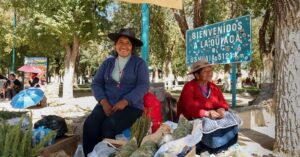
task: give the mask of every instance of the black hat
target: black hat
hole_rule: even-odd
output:
[[[135,37],[135,34],[133,30],[128,28],[123,28],[119,30],[119,32],[114,33],[110,33],[109,32],[108,37],[115,42],[119,39],[120,36],[125,36],[129,38],[133,45],[135,45],[137,47],[141,47],[143,44],[143,42]]]

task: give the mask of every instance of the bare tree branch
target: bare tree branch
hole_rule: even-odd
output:
[[[177,10],[173,9],[173,12],[176,20],[181,30],[182,36],[183,34],[184,39],[186,38],[185,35],[186,31],[189,29],[188,26],[185,13],[184,10],[185,9],[179,10]]]
[[[203,16],[205,8],[204,9],[205,0],[194,0],[194,15],[193,24],[194,28],[196,28],[204,25]]]
[[[259,30],[259,48],[261,53],[261,57],[263,53],[267,53],[266,40],[266,34],[267,28],[270,18],[270,12],[271,12],[270,8],[268,8],[265,13],[263,23],[260,29]]]

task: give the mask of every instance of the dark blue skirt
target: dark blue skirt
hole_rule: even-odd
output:
[[[239,130],[237,126],[233,126],[228,128],[222,129],[220,129],[208,134],[203,134],[202,140],[196,145],[197,150],[197,154],[199,154],[202,152],[207,151],[210,153],[217,153],[227,149],[232,145],[236,143],[238,138],[238,130]]]

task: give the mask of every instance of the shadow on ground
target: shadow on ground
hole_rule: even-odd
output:
[[[240,129],[240,133],[241,133],[255,142],[259,143],[262,147],[271,151],[273,150],[273,146],[275,142],[275,139],[270,137],[271,136],[268,136],[259,132],[249,129]]]

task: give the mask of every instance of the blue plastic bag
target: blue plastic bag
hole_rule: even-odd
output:
[[[118,140],[122,140],[129,141],[131,137],[131,132],[130,128],[126,128],[128,129],[125,129],[122,133],[115,136],[115,139]]]
[[[132,129],[128,128],[127,129],[122,132],[122,133],[124,136],[125,137],[129,140],[131,136],[131,130]]]
[[[40,143],[43,138],[49,134],[52,130],[44,127],[45,126],[41,126],[41,127],[36,128],[38,129],[33,129],[32,132],[32,141],[33,145],[36,145]],[[54,138],[52,139],[51,139],[45,143],[45,146],[48,146],[54,144],[55,140],[54,142]]]

